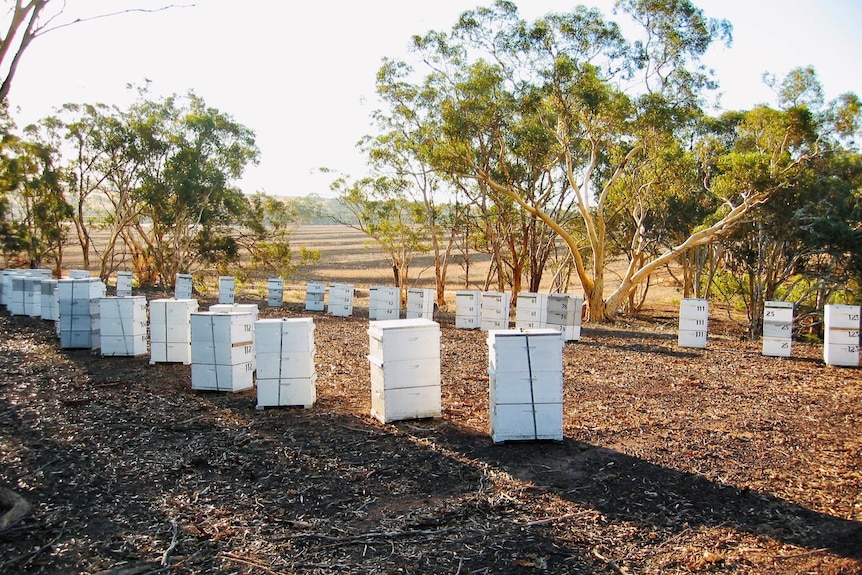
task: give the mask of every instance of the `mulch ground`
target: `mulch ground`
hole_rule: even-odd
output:
[[[191,391],[189,365],[149,364],[149,358],[102,357],[88,350],[60,350],[50,323],[0,313],[0,483],[29,501],[33,512],[0,535],[0,573],[180,574],[401,573],[492,574],[527,573],[862,573],[862,369],[824,366],[821,346],[796,342],[790,359],[761,357],[759,343],[741,340],[733,326],[714,323],[707,350],[677,348],[673,314],[654,314],[651,320],[583,330],[582,341],[566,344],[564,354],[564,441],[493,444],[488,434],[487,347],[484,333],[455,329],[453,318],[441,314],[443,418],[382,424],[370,417],[367,318],[335,318],[288,304],[276,311],[261,306],[262,316],[312,316],[315,320],[318,402],[311,408],[256,408],[254,390],[235,394]]]

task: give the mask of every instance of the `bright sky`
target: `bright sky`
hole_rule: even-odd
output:
[[[171,3],[195,5],[151,14],[133,13],[76,25],[40,37],[30,45],[13,82],[9,100],[19,127],[44,117],[66,102],[129,105],[135,98],[125,86],[151,80],[151,93],[161,96],[192,90],[210,105],[255,131],[261,154],[261,164],[249,167],[239,184],[245,193],[260,191],[273,195],[328,194],[332,175],[316,173],[323,166],[359,178],[366,172],[355,143],[372,130],[370,115],[375,108],[374,78],[383,57],[405,58],[410,37],[432,29],[448,31],[461,12],[491,1],[447,0],[322,0],[298,3],[262,0],[67,0],[66,19],[114,12],[123,7],[155,8]],[[732,48],[715,48],[705,63],[716,69],[726,109],[747,109],[758,103],[772,103],[772,95],[760,75],[767,70],[780,78],[794,67],[814,65],[829,100],[846,91],[862,96],[862,0],[694,0],[707,16],[728,19],[734,27]],[[565,11],[580,3],[561,0],[519,0],[521,17],[531,20],[552,11]],[[599,7],[610,17],[613,0],[583,0],[582,4]]]

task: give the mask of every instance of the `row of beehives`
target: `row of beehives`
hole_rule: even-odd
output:
[[[256,304],[218,304],[201,313],[195,299],[156,299],[149,302],[142,296],[106,297],[104,284],[96,278],[56,279],[61,335],[69,324],[89,333],[89,337],[61,338],[62,347],[101,347],[102,355],[143,355],[147,350],[148,323],[151,363],[171,361],[191,364],[191,389],[235,392],[257,387],[257,407],[292,405],[310,406],[317,400],[313,318],[258,319]],[[489,354],[490,432],[494,441],[541,439],[562,439],[562,337],[558,330],[490,330],[488,337]],[[373,320],[368,327],[371,414],[383,422],[441,416],[440,325],[427,318]]]
[[[824,307],[824,340],[823,351],[825,364],[839,366],[859,366],[860,360],[860,306],[831,304]],[[791,302],[769,301],[764,304],[762,348],[762,355],[780,357],[790,357],[792,352],[792,339],[794,315],[794,306]],[[705,348],[707,344],[709,317],[709,301],[704,299],[683,299],[680,305],[678,345],[682,347]]]
[[[515,328],[552,328],[562,332],[566,341],[580,340],[582,298],[566,294],[543,294],[522,292],[516,296]],[[828,305],[824,309],[825,330],[824,362],[831,365],[859,366],[860,322],[860,306]],[[507,293],[460,289],[456,294],[455,324],[458,329],[507,329],[509,325],[510,298]],[[0,300],[14,315],[39,315],[39,293],[48,294],[57,287],[48,280],[38,289],[43,280],[50,277],[50,270],[3,270],[3,280],[0,284]],[[763,322],[762,354],[769,356],[791,356],[794,306],[788,302],[765,302]],[[709,322],[709,302],[704,299],[683,299],[680,304],[678,345],[682,347],[706,348]],[[354,285],[332,283],[329,288],[329,303],[325,303],[327,288],[324,282],[308,282],[306,289],[306,311],[326,310],[333,315],[348,316],[353,314]],[[369,319],[393,319],[400,317],[400,292],[396,287],[372,286],[369,291]],[[407,300],[407,318],[423,317],[432,320],[434,293],[431,289],[410,288]],[[219,303],[234,303],[234,277],[222,276],[219,280]],[[279,278],[270,278],[268,305],[281,306],[283,299],[283,281]],[[191,297],[191,275],[179,274],[175,287],[175,298],[186,299]],[[131,272],[118,272],[117,277],[117,295],[131,294]],[[73,327],[61,333],[75,339],[87,338],[86,330],[80,325],[86,319],[79,319]],[[51,306],[51,297],[42,301],[43,315],[55,320],[57,312],[43,311]],[[72,270],[70,278],[89,278],[88,272]]]

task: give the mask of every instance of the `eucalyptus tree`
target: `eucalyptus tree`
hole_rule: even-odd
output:
[[[711,226],[693,232],[675,245],[647,255],[647,212],[663,193],[661,160],[680,148],[680,138],[692,135],[692,125],[700,115],[702,91],[713,86],[710,75],[696,63],[715,38],[729,38],[729,23],[708,19],[690,1],[659,2],[620,1],[616,4],[645,30],[637,42],[628,42],[617,23],[606,21],[599,11],[581,6],[568,13],[548,15],[530,24],[518,18],[516,6],[505,1],[464,13],[450,34],[431,32],[413,42],[430,70],[427,77],[437,90],[439,115],[428,163],[456,178],[473,180],[543,222],[567,244],[587,299],[592,322],[614,317],[633,290],[656,270],[697,245],[706,244],[764,198],[757,195],[736,203],[730,198],[719,199],[733,208]],[[606,295],[605,272],[612,246],[608,225],[609,209],[618,214],[624,198],[628,204],[630,260],[615,292]],[[523,174],[541,174],[548,184],[532,196],[514,168],[521,168]],[[578,213],[586,238],[573,232],[577,227],[559,217],[570,212]],[[677,188],[701,191],[699,182],[695,179],[677,182]],[[562,194],[564,199],[545,204],[555,194]],[[556,214],[546,206],[560,207]]]
[[[356,181],[340,178],[332,184],[332,189],[338,193],[338,201],[352,216],[352,220],[339,222],[361,231],[368,236],[370,245],[377,245],[391,263],[395,285],[400,288],[402,300],[406,299],[406,292],[410,285],[409,267],[416,256],[429,251],[424,225],[425,217],[422,205],[405,197],[403,189],[409,184],[400,179],[382,176],[375,178],[366,178]]]
[[[414,39],[414,48],[421,54],[431,71],[422,83],[420,92],[427,95],[427,119],[430,123],[421,153],[455,189],[459,189],[472,202],[481,218],[477,233],[482,234],[501,288],[504,281],[515,291],[521,291],[523,278],[527,278],[530,290],[537,290],[553,245],[554,233],[535,214],[523,211],[518,204],[488,183],[491,179],[500,182],[558,220],[563,219],[570,207],[565,198],[566,181],[555,174],[560,170],[554,159],[555,138],[545,129],[548,118],[542,102],[541,88],[520,78],[517,34],[505,31],[505,25],[516,26],[514,5],[499,2],[494,8],[472,11],[463,15],[451,38],[435,31]],[[488,178],[465,178],[464,159]],[[487,58],[474,58],[475,52],[483,54]]]
[[[141,206],[140,214],[124,237],[133,253],[135,269],[142,276],[169,286],[177,273],[190,271],[200,262],[201,254],[221,250],[225,257],[232,257],[231,226],[242,216],[246,203],[241,191],[230,184],[232,180],[239,178],[247,165],[257,160],[259,154],[252,131],[218,110],[207,106],[202,98],[190,93],[184,99],[173,95],[157,101],[144,99],[133,105],[123,118],[131,138],[125,152],[135,165],[134,201]]]
[[[734,114],[736,122],[713,166],[715,185],[722,187],[755,186],[774,189],[770,199],[721,242],[726,246],[724,287],[727,296],[742,298],[748,313],[751,337],[760,335],[764,302],[771,299],[792,299],[803,309],[821,309],[832,293],[845,290],[853,284],[862,266],[862,233],[860,229],[858,191],[862,182],[862,158],[855,143],[862,117],[862,106],[855,94],[844,94],[825,104],[821,87],[812,68],[800,68],[790,72],[777,87],[780,110],[762,106],[743,114]]]
[[[66,238],[66,225],[71,215],[71,208],[65,199],[59,168],[59,150],[37,126],[28,126],[23,137],[11,136],[4,141],[3,182],[8,211],[7,218],[15,224],[7,228],[13,235],[6,244],[16,250],[30,267],[42,267],[47,260],[53,261],[55,274],[59,275],[63,259],[63,248]]]
[[[439,307],[445,306],[445,293],[448,269],[455,244],[457,230],[451,211],[446,205],[457,191],[450,187],[423,158],[423,151],[429,140],[427,130],[430,124],[426,116],[434,110],[426,105],[434,96],[429,92],[402,80],[406,71],[403,64],[385,60],[377,76],[377,92],[390,109],[376,111],[373,115],[381,132],[377,136],[364,138],[361,145],[375,174],[399,181],[404,195],[422,209],[416,223],[423,225],[434,266],[436,301]]]

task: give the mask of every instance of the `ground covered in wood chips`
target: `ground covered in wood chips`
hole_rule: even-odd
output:
[[[652,313],[651,320],[583,330],[582,340],[564,346],[565,441],[493,444],[488,434],[487,349],[484,333],[455,329],[452,316],[441,315],[443,418],[383,425],[370,417],[367,317],[337,318],[289,304],[277,311],[261,306],[262,316],[314,316],[318,401],[311,409],[287,407],[257,410],[254,390],[236,394],[192,392],[189,365],[149,364],[149,358],[100,357],[97,352],[59,349],[51,323],[0,313],[0,484],[25,497],[34,512],[0,536],[0,573],[177,574],[402,573],[491,574],[530,573],[862,573],[862,369],[824,366],[821,346],[795,342],[792,359],[762,358],[759,343],[742,341],[731,327],[713,323],[707,350],[677,348],[674,313]]]

